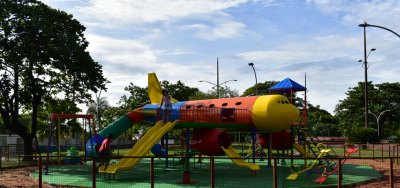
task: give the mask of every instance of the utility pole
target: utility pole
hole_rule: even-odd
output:
[[[218,56],[217,59],[217,96],[219,99],[219,67]]]

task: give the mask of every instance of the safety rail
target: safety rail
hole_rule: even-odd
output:
[[[241,124],[247,124],[251,123],[252,115],[250,111],[246,109],[224,108],[212,107],[190,106],[184,106],[179,109],[175,109],[171,110],[170,115],[170,121],[179,120],[182,122],[193,122],[216,123],[220,123]],[[161,109],[157,109],[157,121],[162,120],[164,112],[165,111]]]
[[[252,113],[246,109],[224,108],[212,107],[190,106],[185,106],[180,108],[180,116],[181,122],[196,122],[219,123],[242,124],[249,124],[251,121]]]
[[[292,124],[299,125],[307,123],[306,122],[306,115],[305,111],[300,111],[300,113],[298,119]]]

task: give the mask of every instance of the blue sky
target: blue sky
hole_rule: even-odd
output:
[[[255,83],[253,69],[247,65],[250,61],[254,63],[259,83],[271,80],[281,81],[288,77],[304,86],[304,73],[307,72],[308,99],[313,105],[317,104],[332,113],[338,101],[346,97],[345,92],[359,82],[364,80],[364,70],[358,60],[363,58],[363,29],[357,26],[364,21],[371,24],[383,26],[400,33],[400,1],[379,1],[303,0],[199,0],[195,1],[179,0],[88,0],[84,1],[70,0],[43,0],[50,6],[67,12],[87,27],[85,36],[90,43],[88,50],[95,61],[103,65],[104,74],[112,83],[107,85],[109,90],[101,95],[107,97],[113,107],[123,94],[128,94],[123,90],[130,82],[143,87],[147,85],[147,73],[155,72],[160,80],[167,80],[174,82],[180,80],[189,86],[198,88],[203,91],[210,89],[213,85],[197,81],[204,80],[216,83],[216,58],[220,60],[220,81],[235,79],[239,81],[226,84],[231,88],[238,89],[240,94]],[[367,77],[375,83],[390,82],[397,82],[400,78],[399,72],[400,68],[400,38],[387,31],[376,28],[367,28],[367,49],[376,48],[367,60],[371,63]]]

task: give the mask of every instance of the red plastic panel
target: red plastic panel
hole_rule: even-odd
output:
[[[194,135],[190,141],[190,148],[194,149],[206,155],[209,155],[213,156],[225,154],[223,150],[219,147],[224,145],[224,148],[228,148],[228,146],[232,143],[231,139],[229,135],[226,131],[215,129],[194,129],[193,133]]]
[[[285,148],[283,148],[283,131],[279,132],[271,133],[272,137],[272,146],[271,144],[272,149],[279,150],[283,150],[283,149],[287,150],[291,149],[291,145],[290,132],[292,131],[286,130],[285,133]],[[261,136],[260,143],[263,148],[268,148],[269,138],[268,139],[268,134],[262,134]],[[294,139],[293,140],[294,142]]]
[[[132,124],[134,125],[145,120],[143,114],[139,113],[131,112],[128,113],[124,115],[126,115],[132,120]],[[143,111],[143,107],[140,108],[134,110],[138,111]]]
[[[214,99],[204,100],[190,101],[186,102],[181,108],[182,109],[192,109],[195,107],[208,107],[227,108],[244,109],[248,110],[252,112],[255,100],[259,97],[257,96],[252,96],[250,97],[240,97],[234,98]],[[253,121],[252,118],[251,113],[247,113],[248,117],[247,117],[250,121],[250,125],[253,125]]]
[[[180,118],[181,122],[197,122],[218,123],[241,124],[247,124],[251,123],[252,114],[249,110],[245,109],[226,108],[210,107],[201,107],[188,106],[184,107],[181,107],[180,112]]]

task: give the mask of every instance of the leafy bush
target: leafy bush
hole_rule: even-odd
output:
[[[338,126],[333,124],[325,124],[319,123],[314,126],[314,130],[318,129],[318,131],[323,135],[321,136],[328,137],[341,137],[343,133],[339,132]]]
[[[365,143],[370,142],[368,143],[374,142],[378,142],[378,138],[376,129],[363,127],[359,127],[352,130],[349,136],[349,142],[352,143],[357,143],[359,142],[364,144]]]

